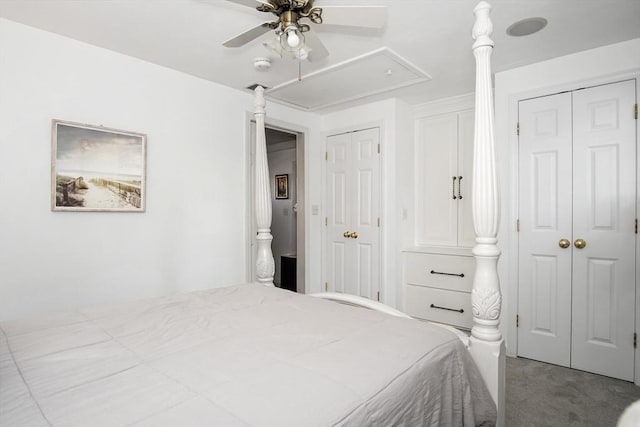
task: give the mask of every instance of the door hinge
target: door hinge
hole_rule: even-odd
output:
[[[516,231],[519,232],[520,232],[520,222],[518,218],[516,221]]]
[[[328,282],[325,282],[324,287],[325,292],[329,291],[328,290]]]
[[[377,295],[377,301],[380,301],[380,293],[378,290]]]
[[[328,160],[328,151],[325,151],[325,160]]]
[[[379,142],[377,145],[377,153],[380,154],[381,150]]]
[[[377,226],[380,227],[381,222],[379,216],[377,219]]]
[[[635,234],[638,234],[638,219],[635,219]]]
[[[519,315],[516,315],[516,326],[518,329],[519,325]]]
[[[633,336],[633,347],[636,348],[637,348],[637,333],[634,333]]]
[[[325,222],[324,220],[325,226],[328,226],[328,217],[325,217]]]
[[[638,117],[638,104],[636,103],[634,107],[634,117],[637,121]]]
[[[516,132],[517,136],[521,135],[520,134],[520,127],[519,122],[517,123]]]

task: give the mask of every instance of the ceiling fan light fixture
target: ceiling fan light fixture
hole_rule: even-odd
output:
[[[295,25],[291,25],[286,27],[283,32],[279,35],[281,45],[284,50],[290,52],[296,52],[304,47],[304,36],[300,30]]]
[[[297,50],[288,50],[284,49],[281,43],[280,39],[280,35],[279,35],[272,39],[267,42],[263,42],[263,46],[266,48],[269,53],[278,58],[284,58],[299,59],[304,60],[308,59],[309,55],[312,50],[308,45],[304,44]]]

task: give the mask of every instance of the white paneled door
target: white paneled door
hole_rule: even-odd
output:
[[[374,299],[378,298],[380,275],[380,234],[379,221],[380,197],[379,128],[365,130],[330,136],[327,140],[327,251],[326,264],[327,290],[352,294]]]
[[[573,225],[573,286],[572,367],[632,381],[634,377],[634,346],[633,342],[635,311],[635,247],[636,163],[635,122],[632,109],[635,102],[635,80],[575,91],[573,95],[574,133],[573,156],[574,174],[573,197],[574,208]]]
[[[520,137],[520,165],[519,199],[520,222],[518,355],[631,381],[634,377],[635,287],[636,193],[636,140],[633,107],[635,103],[635,79],[519,102]]]
[[[570,366],[571,319],[571,248],[565,244],[571,240],[572,212],[571,194],[572,174],[571,144],[572,138],[571,93],[565,93],[520,102],[519,109],[520,132],[519,151],[519,211],[520,215],[519,262],[518,355],[563,366]],[[563,248],[559,244],[562,238],[566,240]]]

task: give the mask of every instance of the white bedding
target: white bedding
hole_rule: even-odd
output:
[[[399,318],[259,285],[249,284],[116,305],[99,307],[54,317],[0,323],[0,426],[280,426],[438,426],[494,425],[496,410],[475,365],[459,339],[452,332],[424,322]]]

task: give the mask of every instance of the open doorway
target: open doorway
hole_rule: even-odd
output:
[[[275,264],[274,284],[278,287],[301,293],[305,293],[304,272],[304,252],[305,244],[304,228],[304,134],[285,129],[266,125],[265,130],[268,163],[271,186],[272,218],[271,232],[273,236],[272,248]],[[251,194],[254,193],[253,165],[255,164],[255,123],[251,122]],[[255,268],[256,249],[255,240],[252,238],[252,280],[256,279]],[[255,217],[252,221],[253,227],[252,237],[256,234]]]

